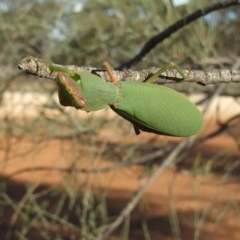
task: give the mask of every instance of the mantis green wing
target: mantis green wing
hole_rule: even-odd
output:
[[[195,134],[203,127],[203,119],[201,114],[197,107],[183,95],[169,88],[148,83],[143,83],[127,81],[120,82],[121,96],[118,102],[111,106],[112,109],[121,116],[135,125],[135,131],[138,133],[137,129],[148,132],[159,134],[174,136],[190,136]]]
[[[140,134],[140,130],[164,135],[184,137],[193,135],[200,131],[203,126],[203,116],[195,105],[183,95],[167,87],[152,84],[159,75],[169,69],[174,68],[177,70],[184,79],[185,75],[178,66],[171,62],[159,70],[144,83],[132,81],[124,81],[117,82],[116,78],[113,74],[112,70],[108,63],[104,61],[104,66],[113,82],[117,85],[121,93],[117,103],[110,106],[114,111],[124,118],[132,123],[136,134]]]

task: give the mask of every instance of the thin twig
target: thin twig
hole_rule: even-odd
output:
[[[121,224],[125,217],[127,217],[130,212],[134,209],[137,204],[143,193],[150,184],[161,174],[164,169],[171,164],[184,147],[186,147],[188,143],[188,139],[183,140],[185,141],[180,142],[177,146],[157,169],[149,178],[142,182],[138,190],[127,205],[122,211],[115,221],[109,225],[106,231],[103,235],[98,236],[98,240],[102,240],[107,239],[112,232]]]
[[[239,83],[240,81],[240,70],[214,69],[209,71],[195,70],[183,70],[186,76],[183,82],[194,82],[203,85],[215,84],[220,83],[228,83],[232,82]],[[25,57],[18,66],[20,70],[23,70],[30,74],[49,79],[56,80],[57,73],[49,70],[49,63],[43,60],[31,57]],[[138,71],[129,70],[119,71],[114,71],[115,76],[117,77],[118,81],[124,80],[131,81],[144,81],[147,79],[159,70],[159,68],[154,67],[149,69]],[[156,81],[157,84],[172,83],[178,82],[182,82],[182,78],[178,71],[174,69],[170,69],[163,73]],[[105,70],[101,70],[93,67],[79,67],[71,65],[63,66],[68,68],[77,72],[89,72],[98,75],[107,81],[110,81],[109,77]]]

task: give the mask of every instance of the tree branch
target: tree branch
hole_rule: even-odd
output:
[[[173,24],[162,32],[156,35],[149,39],[138,54],[127,62],[119,66],[118,69],[130,68],[133,65],[140,61],[145,56],[160,43],[174,33],[180,29],[201,17],[206,15],[209,13],[217,10],[226,8],[237,5],[240,5],[240,1],[238,0],[228,0],[226,1],[217,3],[206,7],[202,9],[199,9],[192,13],[184,17],[175,23]]]
[[[214,69],[209,71],[195,70],[183,70],[183,71],[187,77],[184,80],[184,82],[193,82],[197,83],[201,85],[205,85],[221,83],[229,83],[233,82],[238,83],[240,82],[240,70]],[[29,74],[35,75],[37,76],[55,80],[58,72],[53,72],[49,70],[49,63],[43,60],[30,57],[25,57],[21,62],[18,67],[21,70],[25,71]],[[159,68],[154,67],[144,70],[138,71],[128,70],[118,71],[114,71],[115,76],[117,77],[118,81],[122,80],[135,81],[144,81],[159,70]],[[171,83],[182,82],[182,78],[178,71],[174,69],[170,69],[163,73],[156,81],[157,84]],[[107,81],[110,81],[108,74],[103,70],[92,67],[79,67],[72,65],[65,66],[66,67],[77,72],[89,72],[98,75]]]

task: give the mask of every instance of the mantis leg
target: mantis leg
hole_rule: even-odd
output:
[[[116,83],[117,81],[117,79],[113,72],[113,69],[107,61],[106,60],[103,64],[104,67],[109,76],[110,79],[112,83]]]
[[[144,82],[151,83],[155,83],[155,80],[163,73],[168,70],[172,69],[176,69],[182,77],[182,81],[183,80],[187,77],[183,71],[173,62],[170,62],[170,63],[164,66],[149,78]]]
[[[59,101],[62,106],[71,106],[76,108],[77,109],[85,108],[86,102],[83,96],[82,92],[77,84],[78,83],[73,80],[77,80],[80,76],[75,72],[67,68],[56,64],[49,63],[45,63],[48,64],[49,70],[52,71],[58,72],[57,76],[56,81],[58,88]],[[37,60],[39,59],[34,59]]]

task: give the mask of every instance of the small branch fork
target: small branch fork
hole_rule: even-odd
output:
[[[233,82],[238,83],[240,82],[240,70],[214,69],[209,71],[195,70],[181,70],[186,76],[183,82],[193,82],[197,83],[201,85],[205,85],[221,83],[229,83]],[[49,79],[55,80],[58,72],[54,72],[49,69],[49,63],[43,60],[31,57],[27,57],[22,60],[18,66],[19,69],[24,71],[30,74]],[[113,72],[119,82],[121,80],[136,81],[145,81],[159,70],[161,68],[151,67],[153,68],[137,71],[129,70],[117,71],[113,71]],[[174,69],[170,69],[163,73],[157,78],[155,83],[160,84],[181,82],[183,79],[178,70]],[[93,67],[79,67],[72,65],[68,66],[63,66],[80,73],[81,72],[89,72],[97,75],[101,77],[107,81],[110,81],[109,76],[105,70],[98,69]],[[55,64],[61,67],[62,65]]]

